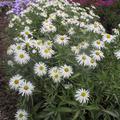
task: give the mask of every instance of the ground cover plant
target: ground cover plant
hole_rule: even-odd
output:
[[[11,39],[12,43],[8,49],[7,54],[9,55],[8,60],[8,64],[9,85],[10,89],[15,91],[19,94],[18,110],[15,114],[15,119],[18,120],[67,120],[119,120],[120,116],[120,95],[119,91],[120,77],[120,65],[119,60],[120,56],[119,47],[119,38],[120,38],[118,29],[113,29],[113,35],[106,33],[104,28],[99,22],[99,16],[95,15],[93,11],[94,7],[88,8],[89,7],[83,8],[78,4],[71,4],[64,0],[55,0],[49,1],[45,0],[41,0],[34,3],[30,3],[25,10],[21,11],[19,15],[14,14],[10,14],[9,32]]]

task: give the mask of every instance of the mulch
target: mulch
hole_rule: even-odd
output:
[[[9,44],[9,40],[7,35],[6,28],[8,24],[7,15],[6,17],[5,12],[1,12],[3,13],[0,13],[0,120],[15,120],[14,116],[16,112],[16,111],[17,95],[9,90],[8,87],[8,81],[6,79],[6,75],[4,63],[4,60],[6,60],[6,51]]]

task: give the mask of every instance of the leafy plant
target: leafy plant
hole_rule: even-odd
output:
[[[119,49],[119,35],[115,33],[112,35],[106,33],[104,28],[99,22],[99,17],[93,13],[92,8],[83,8],[78,4],[71,4],[66,1],[62,0],[56,1],[51,1],[43,0],[36,3],[29,4],[29,6],[26,10],[22,11],[19,16],[12,14],[10,16],[9,33],[11,37],[13,44],[9,47],[7,52],[9,56],[8,66],[8,76],[11,76],[9,83],[10,88],[21,94],[19,97],[18,110],[15,116],[17,120],[62,120],[86,120],[88,119],[93,120],[119,120],[120,116],[120,96],[119,92],[120,74],[120,64],[118,58],[119,54],[118,53],[114,55],[114,52]]]

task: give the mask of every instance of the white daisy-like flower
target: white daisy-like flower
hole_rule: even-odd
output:
[[[61,66],[60,71],[63,77],[64,78],[68,78],[73,74],[73,70],[72,67],[65,64],[64,66]]]
[[[120,35],[120,31],[117,29],[112,29],[112,31],[113,31],[115,35]]]
[[[49,75],[53,80],[55,83],[59,83],[62,79],[62,75],[59,68],[58,67],[54,67],[49,70]]]
[[[35,40],[33,40],[29,38],[26,38],[21,40],[23,48],[24,47],[28,47],[26,48],[30,47],[33,47],[35,42],[37,41]]]
[[[24,47],[20,42],[19,44],[15,44],[15,52],[18,51],[25,49],[24,48]]]
[[[44,45],[51,48],[53,46],[53,42],[49,40],[45,42],[44,41]]]
[[[94,68],[98,65],[97,64],[95,59],[91,57],[90,59],[90,63],[89,66],[93,68]]]
[[[26,95],[24,96],[28,96],[32,95],[33,91],[34,91],[34,87],[32,83],[30,81],[28,82],[24,81],[20,87],[19,89],[19,93],[23,95],[22,96]]]
[[[81,65],[82,65],[86,66],[90,64],[90,57],[84,53],[83,54],[77,55],[76,58],[77,62]]]
[[[89,43],[85,42],[81,42],[79,45],[80,48],[83,49],[87,49],[89,47]]]
[[[71,35],[75,34],[75,32],[73,28],[70,28],[68,32],[69,35]]]
[[[102,40],[105,42],[109,43],[114,41],[115,37],[114,35],[106,34],[104,34]]]
[[[93,50],[91,55],[95,60],[100,61],[103,57],[104,59],[104,55],[102,51],[98,50],[94,50],[94,52]]]
[[[47,68],[46,64],[45,64],[41,62],[37,63],[36,63],[34,67],[34,70],[35,74],[39,75],[37,76],[42,76],[46,74],[47,72]]]
[[[98,49],[100,49],[105,47],[104,42],[100,40],[97,40],[93,42],[93,46]]]
[[[23,82],[24,80],[21,78],[23,77],[18,74],[16,75],[11,78],[10,77],[9,85],[11,89],[13,89],[18,90],[20,86]]]
[[[42,26],[41,31],[43,33],[48,32],[48,33],[52,32],[56,32],[56,27],[52,24],[46,24]]]
[[[53,49],[49,47],[44,46],[44,47],[41,48],[40,53],[40,54],[43,58],[48,59],[52,57],[52,55],[56,54],[55,53]]]
[[[15,115],[15,120],[28,120],[28,114],[25,110],[21,109],[17,110],[17,111]]]
[[[22,50],[21,51],[17,51],[15,54],[14,58],[15,62],[17,62],[19,64],[24,64],[28,63],[28,62],[30,59],[30,57],[28,53],[25,52],[27,51]]]
[[[31,32],[29,27],[27,25],[25,28],[21,33],[21,35],[22,35],[27,38],[30,34],[32,37],[32,32]]]
[[[69,37],[66,35],[57,35],[54,40],[55,40],[55,42],[61,45],[67,45],[69,43],[70,37]]]
[[[14,65],[13,61],[9,60],[8,59],[7,64],[12,67]]]
[[[75,53],[75,54],[79,54],[80,50],[80,47],[78,46],[72,46],[71,49],[71,51]]]
[[[16,48],[15,44],[13,44],[9,46],[7,50],[7,54],[10,55],[14,54],[15,50],[15,46]]]
[[[78,89],[75,94],[75,98],[77,102],[78,101],[83,104],[88,102],[89,100],[90,94],[89,96],[89,91],[84,89]]]
[[[120,50],[119,50],[114,53],[117,59],[120,59]]]

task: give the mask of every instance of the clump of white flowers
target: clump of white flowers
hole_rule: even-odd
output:
[[[95,69],[97,65],[105,56],[103,50],[108,43],[114,42],[116,35],[111,35],[105,32],[104,28],[98,21],[97,23],[98,16],[94,14],[93,10],[89,8],[83,8],[76,4],[71,4],[64,0],[38,0],[38,2],[30,4],[28,8],[23,11],[19,16],[13,15],[9,25],[10,29],[13,29],[15,33],[14,44],[10,45],[8,49],[7,53],[10,57],[14,65],[17,66],[16,75],[11,78],[9,84],[11,89],[17,90],[22,96],[29,97],[33,93],[35,86],[40,86],[42,80],[42,84],[46,80],[50,84],[58,85],[60,83],[66,85],[68,81],[79,78],[76,74],[81,73],[81,68]],[[78,101],[83,104],[89,102],[90,92],[84,89],[80,89],[76,92],[75,97],[76,101]],[[25,111],[19,110],[16,114],[17,120],[27,120],[28,115]],[[120,58],[120,51],[115,53],[118,59]],[[29,81],[24,80],[22,76],[23,76],[28,79],[33,81]],[[69,84],[72,86],[74,81]],[[35,84],[33,86],[32,82]]]

